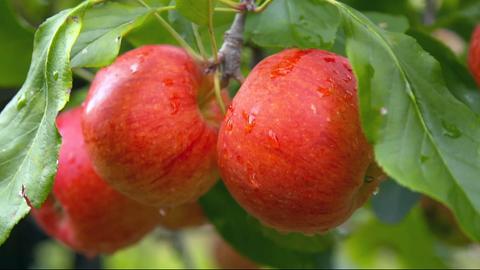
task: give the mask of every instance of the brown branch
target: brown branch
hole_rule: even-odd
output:
[[[227,86],[231,78],[243,83],[244,79],[240,69],[241,65],[241,55],[244,41],[243,36],[246,17],[246,11],[251,11],[255,10],[255,4],[253,0],[242,0],[240,5],[241,11],[235,15],[234,21],[228,31],[225,32],[224,41],[218,53],[218,57],[219,63],[214,63],[211,67],[215,68],[219,66],[222,72],[221,85],[223,87]]]

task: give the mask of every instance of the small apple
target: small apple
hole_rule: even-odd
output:
[[[213,242],[213,256],[216,263],[219,268],[224,269],[259,269],[258,265],[247,258],[240,254],[221,238],[218,236],[216,236]]]
[[[141,239],[146,234],[157,226],[160,216],[156,208],[145,206],[121,194],[106,184],[95,172],[86,152],[81,129],[81,108],[77,108],[61,113],[57,119],[57,126],[62,137],[62,141],[59,158],[58,169],[54,182],[53,192],[40,209],[32,209],[33,217],[42,228],[51,236],[59,240],[76,251],[92,256],[99,254],[111,253],[119,249],[132,244]]]
[[[312,49],[306,50],[288,49],[264,59],[252,71],[234,98],[219,132],[218,149],[219,168],[226,186],[236,200],[251,214],[267,225],[281,231],[311,234],[326,231],[344,222],[358,207],[362,206],[376,188],[379,181],[378,177],[368,175],[367,171],[373,162],[372,148],[368,143],[362,131],[359,116],[356,81],[347,59],[329,52]]]
[[[477,83],[480,87],[480,25],[477,25],[472,35],[470,45],[468,56],[468,64],[471,72],[477,82]]]
[[[195,201],[213,186],[218,177],[215,148],[217,140],[219,120],[211,106],[212,81],[211,76],[204,75],[202,67],[182,49],[176,47],[163,45],[150,45],[131,50],[118,58],[114,63],[98,72],[93,82],[84,105],[82,125],[88,152],[99,175],[119,191],[142,203],[159,207],[173,207]]]
[[[429,228],[437,237],[445,242],[445,243],[456,246],[462,246],[470,244],[472,242],[462,231],[458,224],[454,215],[451,210],[444,205],[436,201],[431,198],[424,196],[421,201],[421,206]]]
[[[182,205],[171,208],[162,208],[160,211],[161,218],[159,222],[161,226],[169,230],[174,231],[193,227],[197,227],[202,225],[206,223],[206,219],[203,213],[201,206],[196,202]]]

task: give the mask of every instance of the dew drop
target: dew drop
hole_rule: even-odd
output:
[[[352,72],[353,71],[349,64],[344,62],[343,64],[344,68],[348,70],[350,72]]]
[[[325,62],[329,63],[333,63],[336,62],[335,57],[329,56],[327,56],[323,58]]]
[[[271,143],[273,147],[278,149],[279,147],[280,149],[280,145],[279,140],[277,136],[274,132],[275,131],[269,130],[268,132],[268,136]]]
[[[313,104],[312,103],[310,107],[312,111],[314,114],[317,114],[317,109],[315,105]]]
[[[233,128],[233,122],[231,118],[229,118],[226,122],[226,123],[225,127],[226,131],[231,131]]]
[[[444,121],[442,121],[443,133],[443,135],[447,136],[451,138],[459,138],[462,134],[458,127],[453,124],[450,124]]]
[[[364,177],[364,182],[366,183],[370,183],[374,181],[375,179],[374,177],[367,175]]]
[[[58,80],[59,76],[59,75],[58,71],[54,71],[53,74],[53,76],[54,80]]]
[[[179,109],[179,106],[178,101],[176,97],[172,97],[170,100],[171,114],[173,115],[177,113]]]
[[[377,195],[379,193],[380,189],[379,187],[375,187],[377,188],[373,191],[373,195]]]
[[[383,117],[384,116],[388,114],[388,109],[384,107],[380,108],[380,113]]]
[[[121,41],[121,36],[117,36],[115,39],[115,43],[116,41],[117,43]]]
[[[81,52],[81,54],[86,54],[88,51],[87,47],[86,49],[85,47]]]
[[[381,22],[377,25],[381,28],[386,29],[388,27],[388,23],[386,22]]]
[[[130,66],[130,70],[132,74],[137,72],[138,68],[138,63],[135,63]]]
[[[247,123],[245,127],[245,131],[248,133],[250,133],[254,127],[256,123],[255,124],[256,118],[256,116],[254,114],[250,113],[247,118]]]
[[[17,110],[19,110],[26,106],[27,102],[27,99],[25,93],[22,93],[22,94],[19,98],[17,102],[17,107],[16,105]]]
[[[164,79],[162,82],[163,86],[172,86],[174,83],[175,82],[171,79]]]
[[[319,87],[315,90],[320,94],[320,97],[330,96],[331,94],[331,90],[327,88],[323,87]]]
[[[352,80],[352,76],[348,74],[346,77],[345,79],[344,77],[344,82],[350,82]]]
[[[256,174],[255,173],[251,173],[250,175],[249,173],[249,181],[251,185],[255,188],[258,188],[259,186],[256,178]]]

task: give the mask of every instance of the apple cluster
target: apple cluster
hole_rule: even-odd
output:
[[[363,133],[360,121],[356,79],[347,59],[333,53],[316,49],[288,49],[265,58],[251,72],[232,101],[225,117],[213,97],[213,79],[203,63],[198,63],[181,48],[164,45],[149,45],[132,50],[118,57],[113,64],[99,71],[91,85],[87,99],[82,106],[60,114],[56,121],[62,140],[58,168],[52,193],[41,208],[32,210],[34,217],[44,230],[73,249],[88,255],[110,253],[136,242],[158,225],[172,230],[205,223],[202,210],[196,201],[221,178],[231,194],[244,209],[263,223],[280,231],[310,234],[322,233],[338,226],[350,217],[355,210],[363,205],[385,176],[381,169],[376,165],[372,148]],[[480,82],[480,27],[470,49],[470,68]],[[231,103],[226,96],[225,103]]]

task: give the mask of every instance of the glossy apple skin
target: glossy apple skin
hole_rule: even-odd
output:
[[[159,222],[162,227],[172,231],[176,231],[189,228],[196,227],[200,226],[206,223],[206,219],[204,215],[203,211],[200,205],[196,202],[182,205],[171,208],[166,208],[160,209],[160,213],[161,217]]]
[[[289,49],[264,59],[254,68],[234,98],[219,132],[218,155],[221,176],[232,195],[247,211],[265,224],[281,231],[311,234],[326,231],[344,222],[353,212],[365,202],[378,185],[377,177],[367,177],[366,173],[372,161],[372,150],[365,137],[360,126],[357,97],[356,80],[346,59],[331,53],[319,50],[307,50]]]
[[[95,172],[86,152],[81,129],[81,107],[60,114],[57,120],[57,126],[62,137],[62,143],[59,156],[58,170],[54,181],[53,192],[40,209],[33,209],[32,214],[39,225],[51,236],[59,240],[76,251],[92,256],[99,254],[107,254],[132,244],[139,240],[146,234],[156,227],[160,218],[157,208],[143,205],[123,195],[107,185]]]
[[[88,151],[96,169],[102,178],[121,192],[142,203],[162,207],[172,207],[195,201],[211,187],[219,177],[216,162],[216,145],[219,121],[214,118],[208,118],[209,112],[202,114],[201,110],[209,110],[208,106],[200,109],[199,102],[211,88],[211,79],[203,75],[201,67],[182,49],[170,46],[152,45],[135,49],[122,55],[111,65],[98,72],[93,82],[84,105],[84,111],[82,125]]]
[[[480,25],[475,28],[475,29],[472,35],[470,45],[468,56],[468,63],[470,70],[476,81],[479,86],[480,86]]]

